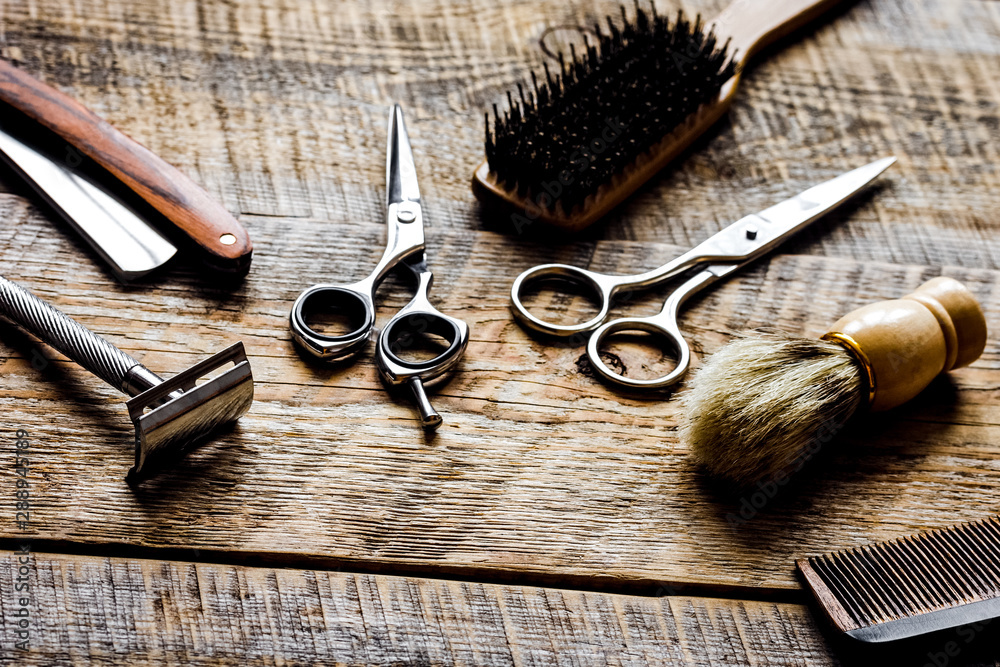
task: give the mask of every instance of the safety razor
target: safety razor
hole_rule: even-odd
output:
[[[126,404],[135,428],[135,463],[126,476],[128,484],[135,484],[157,473],[164,463],[180,458],[217,428],[235,421],[247,412],[253,401],[253,378],[243,345],[239,342],[167,380],[163,380],[132,357],[17,284],[0,276],[0,314],[41,339],[112,386],[131,397]]]

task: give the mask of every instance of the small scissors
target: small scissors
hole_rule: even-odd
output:
[[[378,335],[375,360],[383,380],[394,386],[406,384],[411,388],[425,428],[437,428],[443,420],[429,402],[422,384],[444,374],[459,362],[469,342],[469,327],[464,321],[444,315],[429,304],[428,293],[433,277],[426,260],[422,212],[414,160],[401,109],[397,103],[392,110],[389,120],[386,175],[387,193],[387,247],[375,268],[367,278],[349,285],[317,284],[303,291],[294,303],[290,316],[290,325],[293,337],[305,350],[322,359],[332,361],[349,357],[364,348],[375,326],[375,293],[382,280],[392,268],[401,264],[411,271],[417,282],[417,291],[411,301],[391,318]],[[307,324],[307,318],[316,311],[345,315],[355,328],[344,335],[327,335],[316,331]],[[399,354],[425,334],[439,336],[448,342],[448,347],[432,359],[416,361],[405,359]]]
[[[709,285],[771,250],[796,232],[838,207],[866,186],[894,162],[892,156],[843,174],[758,213],[749,215],[725,228],[701,244],[660,267],[641,274],[621,276],[603,274],[564,264],[545,264],[529,269],[518,276],[511,289],[512,311],[522,325],[533,331],[559,337],[568,337],[593,331],[587,343],[587,352],[590,362],[600,375],[613,382],[630,388],[651,389],[666,387],[680,380],[690,366],[690,350],[678,327],[678,311],[687,299]],[[676,367],[666,375],[652,379],[634,379],[618,374],[604,363],[599,354],[600,345],[609,335],[624,331],[640,331],[663,336],[676,356]],[[596,316],[582,324],[560,325],[547,322],[531,314],[521,301],[525,288],[542,281],[554,281],[570,286],[570,293],[581,292],[593,296],[601,309]],[[618,319],[606,322],[613,298],[621,291],[653,287],[702,264],[704,268],[670,294],[659,314],[650,317]]]

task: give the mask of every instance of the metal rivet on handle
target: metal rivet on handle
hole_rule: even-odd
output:
[[[226,233],[220,236],[219,241],[224,245],[228,246],[232,245],[236,243],[237,239],[232,233]]]

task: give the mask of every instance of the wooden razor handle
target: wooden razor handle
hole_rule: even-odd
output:
[[[72,98],[26,74],[5,61],[0,60],[0,99],[52,131],[106,169],[179,228],[206,252],[205,260],[211,267],[225,272],[244,273],[249,269],[252,253],[252,244],[245,228],[219,203],[188,177],[143,146],[130,138]]]
[[[715,33],[721,41],[731,39],[730,48],[738,52],[736,58],[740,65],[745,65],[756,52],[773,42],[814,20],[841,0],[734,0],[709,26],[714,25]]]
[[[961,283],[948,277],[938,277],[923,284],[914,292],[899,299],[876,303],[857,309],[836,322],[824,338],[842,343],[860,363],[868,376],[870,408],[874,411],[891,409],[913,398],[941,373],[970,364],[980,357],[985,347],[987,335],[985,318],[976,297]]]

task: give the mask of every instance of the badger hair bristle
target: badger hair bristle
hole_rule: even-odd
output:
[[[696,459],[715,476],[745,486],[799,466],[841,428],[858,409],[865,389],[859,364],[842,345],[830,341],[799,338],[776,332],[763,331],[742,335],[716,352],[694,375],[690,388],[682,398],[684,419],[679,434]]]

